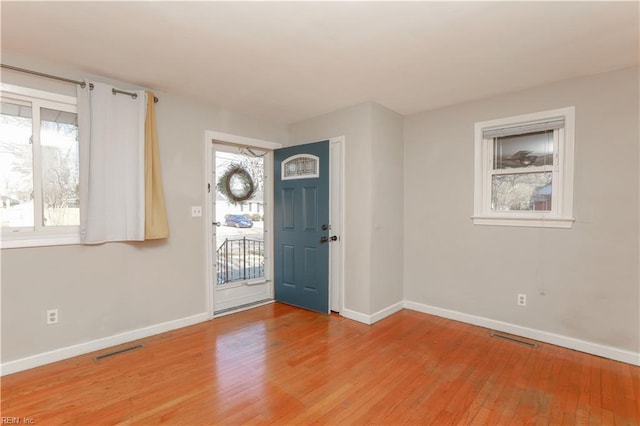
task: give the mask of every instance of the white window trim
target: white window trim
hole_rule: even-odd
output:
[[[575,106],[474,123],[474,213],[472,220],[475,225],[513,226],[555,228],[572,228],[575,221],[573,214],[574,156],[575,125]],[[552,209],[550,212],[503,212],[491,211],[491,187],[490,183],[491,145],[492,139],[483,139],[483,130],[492,127],[510,127],[529,122],[540,121],[555,117],[563,117],[565,122],[564,128],[559,131],[564,133],[561,143],[557,144],[556,158],[554,158],[554,173]]]
[[[75,231],[57,232],[38,232],[20,233],[14,236],[8,232],[2,235],[2,240],[0,244],[0,249],[6,249],[53,246],[73,245],[81,243],[79,227],[74,227]]]
[[[0,235],[0,249],[24,248],[33,247],[54,246],[80,244],[81,242],[79,226],[58,227],[14,228],[2,229]],[[73,97],[10,84],[0,83],[0,97],[31,102],[35,100],[39,107],[50,108],[68,112],[77,113],[77,98]],[[39,115],[39,111],[34,113],[34,118]]]
[[[0,83],[0,94],[7,93],[8,96],[20,95],[38,99],[42,101],[48,101],[66,104],[73,108],[75,112],[77,105],[77,98],[70,96],[28,88],[10,84]]]

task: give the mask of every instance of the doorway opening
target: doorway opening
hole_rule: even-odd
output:
[[[266,150],[255,148],[240,147],[213,142],[211,151],[212,173],[211,177],[212,249],[214,316],[249,307],[273,300],[270,258],[272,248],[269,242],[270,229],[269,214],[266,208],[268,204],[270,182],[265,171],[271,167],[271,153]]]
[[[265,281],[265,276],[264,213],[265,205],[264,182],[265,172],[265,158],[266,152],[240,149],[227,151],[221,147],[215,147],[215,175],[217,179],[215,187],[215,220],[217,228],[215,234],[215,258],[217,266],[216,289],[227,287],[243,282]]]
[[[234,312],[273,301],[272,214],[272,184],[268,173],[272,167],[273,149],[279,148],[280,144],[216,132],[206,131],[206,138],[207,220],[206,224],[207,242],[207,304],[210,318]]]
[[[273,194],[274,178],[274,151],[283,146],[272,142],[217,132],[207,131],[205,148],[206,168],[206,222],[207,248],[206,252],[207,304],[210,319],[274,301],[274,260],[279,257],[274,251],[275,226]],[[344,137],[330,138],[330,216],[332,235],[338,234],[330,250],[329,273],[330,311],[341,312],[344,301],[343,277],[344,257],[343,243],[344,169],[343,155],[344,149]]]

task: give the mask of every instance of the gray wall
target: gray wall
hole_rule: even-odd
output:
[[[207,312],[205,266],[205,228],[204,218],[190,218],[190,205],[204,205],[205,131],[211,130],[286,143],[288,132],[286,126],[268,123],[230,111],[193,102],[158,91],[159,102],[156,109],[163,178],[171,237],[165,241],[138,243],[114,243],[97,246],[67,246],[1,250],[2,306],[2,363],[136,329]],[[61,85],[42,79],[5,71],[1,77],[4,83],[29,85],[61,92],[76,90],[73,85]],[[80,71],[49,68],[44,64],[12,58],[11,64],[74,78],[85,76]],[[46,309],[59,308],[60,322],[54,326],[45,325]],[[131,88],[129,84],[121,83],[119,88]]]
[[[637,352],[640,348],[639,239],[639,145],[638,70],[634,68],[587,77],[407,117],[405,121],[405,261],[404,296],[407,300]],[[562,107],[576,106],[574,213],[576,220],[573,230],[555,229],[473,226],[469,217],[473,214],[473,122]],[[528,305],[524,308],[516,306],[516,293],[527,293]]]
[[[634,351],[640,351],[639,236],[639,190],[638,69],[629,69],[570,81],[404,118],[374,103],[361,104],[287,127],[158,92],[157,119],[171,237],[165,241],[134,244],[116,243],[93,247],[73,246],[1,250],[2,305],[2,363],[8,361],[206,312],[205,253],[204,220],[190,218],[190,205],[204,205],[204,131],[213,130],[293,145],[345,135],[345,238],[345,308],[368,316],[403,299]],[[570,230],[473,226],[473,122],[561,107],[576,105],[575,228]],[[2,82],[30,85],[36,88],[73,93],[73,87],[5,71]],[[3,62],[76,78],[87,76],[78,70],[61,69],[25,59],[8,57],[3,51]],[[60,324],[45,326],[45,310],[59,308]],[[528,307],[516,307],[516,293],[528,294]],[[135,87],[122,82],[123,89]]]
[[[290,145],[321,140],[336,136],[345,136],[345,226],[345,294],[344,307],[358,313],[369,315],[402,300],[402,249],[403,245],[402,160],[403,120],[401,116],[379,105],[369,102],[294,124],[290,128]]]
[[[403,203],[404,199],[403,128],[404,120],[402,116],[377,104],[372,105],[372,154],[371,177],[372,197],[371,212],[372,216],[371,231],[371,314],[377,312],[403,300],[403,278],[404,234],[404,212]]]

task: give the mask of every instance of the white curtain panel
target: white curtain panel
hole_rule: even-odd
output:
[[[94,89],[88,92],[89,102],[88,109],[86,103],[86,92],[78,96],[79,121],[83,124],[89,109],[89,138],[86,132],[80,134],[81,159],[88,159],[88,170],[80,170],[81,178],[80,196],[85,208],[81,220],[81,232],[82,242],[86,244],[95,244],[117,241],[143,241],[145,236],[144,135],[146,107],[146,95],[144,91],[135,91],[137,99],[125,94],[112,94],[112,86],[100,83],[93,83]]]

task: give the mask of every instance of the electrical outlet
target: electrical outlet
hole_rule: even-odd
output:
[[[51,310],[47,310],[47,325],[50,325],[58,323],[58,319],[59,319],[58,315],[58,311],[57,309],[53,309]]]
[[[518,294],[517,299],[517,304],[520,306],[526,306],[526,294]]]
[[[194,217],[201,217],[202,215],[202,207],[200,206],[192,206],[191,209],[191,216]]]

